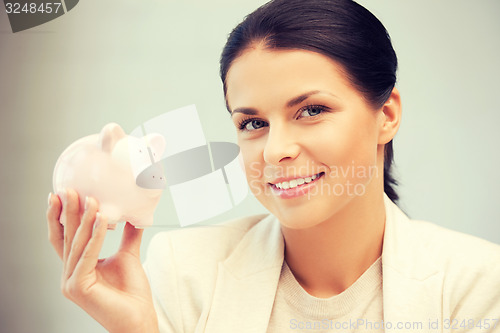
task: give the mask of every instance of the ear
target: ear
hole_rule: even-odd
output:
[[[165,139],[161,134],[153,133],[145,136],[146,144],[147,142],[148,147],[150,147],[152,151],[152,153],[155,153],[153,160],[155,162],[159,161],[160,157],[162,156],[164,152],[166,147],[166,143]]]
[[[383,106],[381,110],[380,116],[379,139],[378,144],[383,145],[391,141],[394,137],[399,129],[402,113],[401,101],[399,91],[394,87],[390,96]]]
[[[126,135],[122,128],[118,124],[114,123],[108,123],[101,131],[99,137],[99,145],[104,152],[111,153],[116,143],[121,139],[126,136]]]

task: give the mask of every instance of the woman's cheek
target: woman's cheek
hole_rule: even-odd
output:
[[[327,182],[323,186],[329,186],[334,194],[352,192],[352,188],[356,187],[358,193],[362,193],[366,186],[373,177],[377,175],[376,158],[376,151],[372,151],[371,146],[365,142],[353,140],[345,140],[345,136],[336,138],[332,138],[328,141],[336,143],[329,145],[329,150],[324,147],[317,147],[322,149],[324,158],[321,162],[327,165],[328,173],[326,178]]]
[[[260,195],[261,187],[262,187],[261,183],[261,179],[260,175],[262,172],[257,162],[252,162],[247,165],[246,170],[247,181],[252,192],[255,196],[256,196]]]
[[[251,146],[240,143],[240,163],[246,176],[247,182],[249,186],[252,193],[256,196],[262,193],[262,164],[260,163],[256,149],[252,149]]]

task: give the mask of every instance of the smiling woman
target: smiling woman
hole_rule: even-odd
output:
[[[392,141],[399,128],[401,116],[401,98],[395,87],[397,60],[385,27],[368,11],[351,0],[273,0],[249,15],[231,33],[221,56],[221,74],[227,106],[236,129],[245,173],[253,194],[272,213],[267,216],[253,216],[211,227],[188,229],[158,234],[150,245],[144,273],[140,268],[138,252],[141,233],[127,225],[121,248],[117,255],[104,261],[96,261],[106,228],[105,216],[96,220],[97,203],[90,198],[81,221],[77,207],[77,195],[70,190],[62,199],[63,205],[51,195],[48,217],[52,243],[65,263],[63,286],[64,293],[112,331],[215,332],[283,332],[295,329],[365,331],[397,329],[406,332],[493,332],[500,327],[500,246],[426,222],[410,220],[394,203],[398,198],[391,173]]]
[[[376,206],[383,205],[383,176],[377,172],[365,172],[361,178],[359,172],[335,173],[336,168],[347,170],[351,168],[364,170],[383,169],[384,147],[392,139],[398,128],[401,111],[397,89],[393,92],[381,107],[374,108],[347,79],[341,66],[330,58],[316,52],[301,50],[273,50],[257,46],[246,51],[234,60],[225,80],[227,103],[238,131],[238,140],[247,173],[248,181],[254,194],[284,225],[297,228],[309,227],[333,218],[338,222],[338,212],[349,203],[349,209],[365,215],[364,223],[370,219],[383,220],[383,216],[375,217]],[[353,187],[359,193],[364,195],[354,196]]]
[[[227,80],[228,72],[234,60],[247,50],[258,47],[266,49],[283,50],[297,49],[313,51],[322,54],[336,62],[345,79],[353,86],[372,107],[379,108],[388,100],[396,82],[397,58],[386,30],[377,18],[353,1],[318,1],[309,7],[292,0],[285,5],[278,2],[272,2],[256,11],[232,31],[221,58],[221,75],[226,95],[228,87]],[[393,186],[397,184],[390,171],[393,157],[391,140],[385,145],[384,190],[393,201],[397,201],[398,197]]]

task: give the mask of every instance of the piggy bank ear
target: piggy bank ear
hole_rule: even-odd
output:
[[[101,131],[99,137],[99,143],[98,143],[102,150],[106,152],[111,153],[115,145],[118,141],[126,136],[126,135],[122,128],[118,124],[114,123],[108,123]]]
[[[146,136],[145,138],[148,146],[150,147],[153,154],[153,158],[156,163],[159,159],[160,159],[164,152],[166,146],[166,142],[164,137],[162,135],[155,133]]]

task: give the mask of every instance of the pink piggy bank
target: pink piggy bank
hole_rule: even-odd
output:
[[[97,199],[99,203],[99,211],[108,218],[111,229],[120,221],[128,221],[137,228],[141,228],[152,225],[154,212],[166,183],[162,166],[159,161],[165,148],[165,138],[159,134],[150,134],[140,138],[127,135],[119,125],[111,123],[103,128],[100,133],[81,138],[69,146],[61,155],[55,165],[53,176],[53,185],[55,193],[66,188],[73,188],[78,192],[80,199],[80,207],[83,212],[85,196],[91,196]]]

